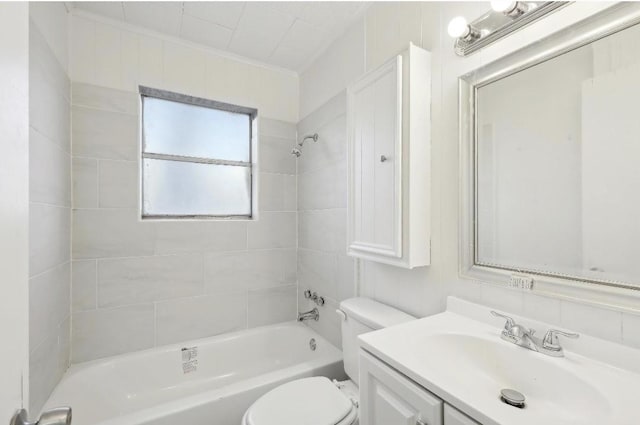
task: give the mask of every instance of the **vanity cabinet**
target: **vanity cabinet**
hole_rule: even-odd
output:
[[[477,422],[448,404],[444,404],[444,425],[482,425],[478,422]]]
[[[366,352],[361,351],[359,365],[360,397],[360,425],[443,425],[443,401],[433,395]]]
[[[360,425],[482,425],[428,391],[366,351],[360,350],[359,360],[360,416]]]
[[[407,50],[366,74],[351,85],[347,90],[348,150],[348,255],[407,268],[430,265],[430,53],[411,44]]]

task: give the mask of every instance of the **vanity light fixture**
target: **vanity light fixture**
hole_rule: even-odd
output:
[[[493,11],[501,13],[505,15],[514,19],[520,16],[525,13],[529,9],[526,3],[518,1],[504,0],[491,0],[491,6]]]
[[[562,7],[570,3],[563,1],[527,1],[493,0],[491,4],[491,10],[470,23],[463,17],[459,16],[452,19],[448,26],[448,34],[455,39],[455,44],[454,48],[457,55],[466,56],[496,41]]]
[[[469,25],[464,17],[458,16],[451,20],[448,26],[448,33],[451,37],[463,39],[467,40],[471,40],[479,38],[480,36],[479,32]]]

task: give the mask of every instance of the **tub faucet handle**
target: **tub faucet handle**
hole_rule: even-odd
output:
[[[28,420],[28,414],[25,409],[21,409],[16,412],[10,421],[10,425],[70,425],[72,418],[72,411],[71,407],[57,407],[44,411],[37,421],[32,422]]]

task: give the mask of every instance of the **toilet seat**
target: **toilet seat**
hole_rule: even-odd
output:
[[[357,417],[357,409],[356,404],[326,377],[310,377],[288,382],[268,392],[254,403],[247,411],[243,419],[243,425],[352,425]]]

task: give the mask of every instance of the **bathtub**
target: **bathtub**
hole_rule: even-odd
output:
[[[73,425],[171,425],[187,423],[191,425],[239,425],[246,409],[261,395],[280,384],[297,378],[320,375],[343,380],[342,352],[308,327],[293,322],[268,326],[92,361],[71,366],[46,403],[45,408],[67,405],[73,408]],[[311,338],[315,339],[315,351],[310,348]]]

